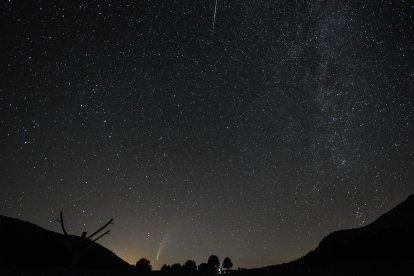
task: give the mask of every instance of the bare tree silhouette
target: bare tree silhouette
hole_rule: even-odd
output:
[[[66,230],[64,222],[63,215],[62,211],[60,211],[59,218],[55,220],[60,223],[63,233],[66,238],[66,247],[68,251],[71,258],[70,262],[72,267],[78,267],[81,260],[85,258],[84,253],[85,242],[76,241],[70,238]],[[90,235],[88,237],[86,232],[82,232],[81,239],[82,237],[82,241],[90,240],[95,242],[104,236],[110,233],[110,229],[106,231],[94,239],[91,239],[104,230],[108,225],[113,224],[113,217],[108,222],[101,227]]]
[[[98,234],[105,229],[108,225],[113,224],[113,219],[112,217],[109,221],[100,228],[87,237],[87,232],[82,232],[82,238],[85,238],[91,240],[95,242],[104,236],[110,233],[110,230],[105,231],[104,233],[100,235],[96,238],[92,240],[92,238]],[[60,218],[55,220],[60,223],[62,230],[65,236],[69,235],[68,234],[65,228],[62,211],[61,213],[60,211]]]

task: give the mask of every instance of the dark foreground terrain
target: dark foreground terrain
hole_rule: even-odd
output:
[[[237,271],[232,271],[231,275],[279,275],[283,276],[342,275],[414,275],[414,195],[411,195],[408,199],[380,217],[372,223],[364,227],[334,232],[323,239],[317,248],[301,258],[286,264],[271,266],[263,268]],[[193,272],[152,272],[146,273],[138,271],[109,250],[90,240],[71,235],[67,236],[47,230],[27,222],[12,218],[0,216],[0,275],[7,275],[212,275],[211,273]]]
[[[87,239],[72,235],[64,235],[44,229],[31,223],[8,217],[0,216],[0,266],[3,271],[41,271],[49,271],[52,273],[57,271],[76,269],[76,271],[83,270],[113,270],[117,271],[128,270],[132,267],[112,252],[97,243]]]
[[[380,217],[372,223],[364,227],[346,230],[337,231],[330,234],[322,240],[317,248],[301,258],[290,263],[263,268],[259,269],[236,272],[239,275],[287,275],[291,276],[298,275],[390,275],[414,275],[414,195],[410,195],[408,199]]]

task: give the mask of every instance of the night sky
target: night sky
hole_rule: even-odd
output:
[[[258,267],[292,260],[312,250],[324,236],[335,230],[366,225],[414,192],[414,4],[410,1],[364,1],[218,0],[215,14],[215,0],[69,1],[33,1],[1,0],[0,5],[0,214],[27,220],[45,228],[61,232],[60,225],[54,220],[63,212],[68,233],[80,235],[83,230],[91,233],[112,217],[111,234],[98,241],[132,264],[146,256],[157,270],[162,265],[194,259],[199,264],[215,253],[221,260],[229,255],[235,267]]]

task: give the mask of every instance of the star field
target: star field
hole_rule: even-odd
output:
[[[258,267],[293,260],[313,249],[323,237],[334,230],[356,227],[367,224],[414,192],[414,30],[414,5],[408,1],[219,1],[201,1],[10,1],[0,2],[0,214],[16,217],[59,232],[61,227],[55,221],[62,209],[68,233],[80,235],[82,231],[92,232],[113,216],[111,234],[98,241],[129,262],[134,263],[141,257],[149,258],[156,269],[164,265],[193,259],[199,264],[215,253],[220,259],[230,256],[235,267]]]

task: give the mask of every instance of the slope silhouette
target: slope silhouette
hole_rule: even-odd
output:
[[[323,239],[317,248],[301,258],[286,264],[271,266],[260,269],[255,269],[241,272],[236,274],[245,275],[365,275],[414,275],[414,195],[410,195],[405,201],[386,213],[370,224],[364,227],[337,231],[330,234]]]
[[[90,240],[71,235],[65,236],[61,234],[44,229],[31,223],[8,217],[0,216],[0,268],[5,269],[31,269],[54,268],[98,269],[124,270],[130,268],[130,265],[117,256],[111,251],[96,243]]]
[[[321,260],[361,260],[369,261],[397,259],[404,260],[414,260],[414,195],[410,195],[408,199],[380,217],[370,224],[364,227],[354,229],[337,231],[330,234],[321,241],[317,249],[309,254],[308,258],[314,262]]]
[[[292,276],[357,275],[414,275],[414,194],[403,202],[368,225],[360,228],[336,231],[325,237],[320,243],[317,248],[301,258],[286,264],[271,266],[259,269],[241,270],[234,270],[230,274],[239,275],[265,275]],[[2,269],[20,269],[65,268],[119,270],[130,271],[131,266],[118,257],[111,251],[90,240],[70,235],[66,237],[61,234],[44,229],[33,224],[9,217],[0,216],[0,274]]]

